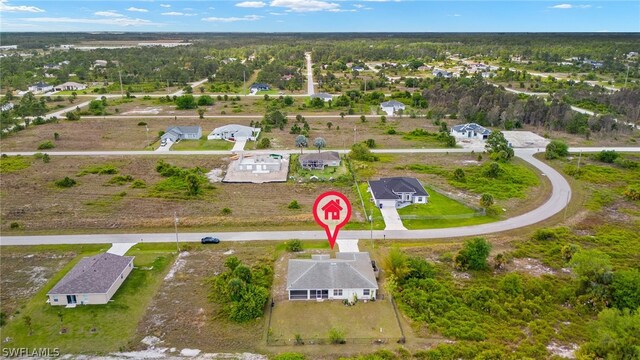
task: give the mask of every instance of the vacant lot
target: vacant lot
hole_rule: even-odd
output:
[[[106,353],[125,349],[133,336],[136,325],[142,316],[150,300],[155,293],[175,255],[171,250],[173,246],[160,245],[132,250],[127,254],[136,256],[134,263],[136,267],[113,297],[111,302],[105,305],[82,306],[72,309],[61,307],[54,307],[45,303],[45,294],[83,257],[96,254],[95,250],[82,252],[71,261],[67,261],[62,271],[57,272],[41,291],[37,292],[17,316],[10,321],[3,330],[3,337],[11,338],[9,342],[3,341],[3,346],[20,347],[58,347],[64,353]],[[59,246],[70,251],[78,246]],[[29,329],[25,316],[30,316],[31,324]]]
[[[155,169],[159,159],[152,157],[126,157],[116,156],[95,158],[73,157],[53,157],[49,163],[34,159],[29,167],[3,174],[0,189],[2,196],[2,234],[47,231],[79,232],[98,229],[102,231],[149,231],[172,228],[174,212],[179,215],[181,229],[228,231],[258,228],[316,228],[311,212],[316,195],[331,189],[337,189],[347,194],[354,204],[358,199],[349,186],[337,187],[327,183],[213,184],[201,196],[187,197],[184,190],[177,189],[173,192],[159,192],[156,185],[160,183],[167,184],[166,180]],[[201,167],[206,172],[216,169],[225,169],[228,163],[226,157],[216,156],[176,157],[167,156],[164,160],[171,164],[186,168]],[[66,176],[75,179],[78,185],[68,188],[57,187],[54,182]],[[82,171],[108,168],[113,167],[118,174],[89,174],[78,176]],[[127,177],[143,181],[146,187],[135,188],[134,181],[113,182],[117,177]],[[362,221],[364,217],[359,209],[354,208],[353,221]],[[287,209],[291,200],[297,200],[301,209]],[[230,209],[231,213],[223,212],[224,207]],[[182,199],[171,198],[174,193]]]
[[[184,348],[195,348],[209,352],[256,351],[263,337],[265,324],[264,319],[257,319],[248,323],[238,324],[227,321],[223,316],[218,316],[219,305],[208,300],[208,295],[210,290],[209,279],[225,270],[224,265],[225,259],[232,254],[249,266],[263,260],[272,261],[274,254],[274,244],[262,242],[240,243],[223,243],[215,245],[189,245],[173,265],[169,273],[147,310],[137,329],[136,339],[133,343],[143,348],[139,341],[146,336],[156,336],[163,340],[162,346]]]
[[[1,311],[10,319],[15,315],[19,314],[24,305],[38,292],[68,263],[80,253],[87,251],[96,251],[106,245],[83,245],[61,249],[45,246],[13,247],[3,247],[0,253],[0,286],[1,290],[0,295]]]

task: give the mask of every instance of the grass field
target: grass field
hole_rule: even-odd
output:
[[[223,140],[207,140],[206,136],[205,136],[199,140],[183,140],[171,146],[171,150],[231,150],[234,144],[231,142]]]
[[[175,254],[168,248],[149,251],[131,250],[128,255],[136,256],[134,262],[135,268],[114,296],[109,304],[103,305],[82,306],[72,309],[61,307],[54,307],[45,303],[45,294],[83,257],[92,255],[96,252],[84,252],[68,263],[47,284],[43,289],[37,292],[17,317],[10,321],[3,330],[3,335],[11,338],[10,342],[3,342],[2,346],[19,347],[50,347],[54,344],[64,353],[106,353],[125,349],[134,333],[138,322],[146,310],[147,305],[158,288],[165,273]],[[25,316],[31,317],[31,335],[25,321]]]

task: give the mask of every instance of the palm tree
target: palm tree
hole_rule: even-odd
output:
[[[318,151],[320,154],[321,149],[326,147],[326,140],[321,137],[319,137],[314,140],[314,145],[317,149],[318,147]]]
[[[308,142],[306,136],[302,135],[298,135],[295,140],[296,147],[298,147],[301,149],[301,153],[302,155],[303,147],[308,147]]]

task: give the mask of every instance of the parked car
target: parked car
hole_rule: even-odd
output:
[[[213,237],[205,237],[201,239],[201,243],[204,244],[210,244],[208,243],[214,244],[218,244],[220,241],[220,239]]]

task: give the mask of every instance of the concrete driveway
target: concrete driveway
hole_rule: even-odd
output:
[[[242,151],[243,151],[247,141],[247,138],[238,138],[235,142],[233,147],[231,151],[233,152]]]
[[[169,140],[168,139],[166,145],[162,146],[162,145],[158,147],[155,151],[160,152],[169,151],[171,147],[174,143],[173,141]]]
[[[382,208],[380,209],[385,223],[385,230],[408,230],[404,226],[395,206],[395,201],[393,201],[388,203],[384,203]]]

